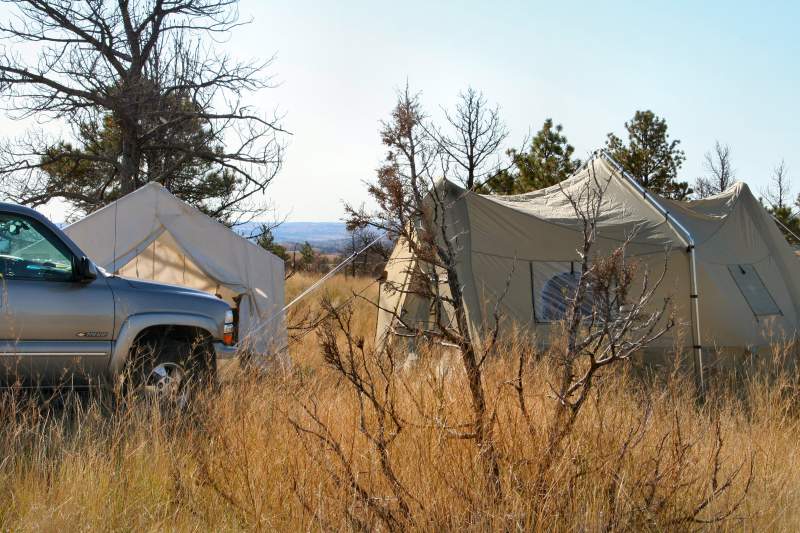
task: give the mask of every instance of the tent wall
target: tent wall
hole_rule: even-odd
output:
[[[220,292],[219,287],[215,280],[211,278],[189,257],[184,253],[171,234],[165,232],[161,235],[127,263],[118,268],[119,275],[126,277],[149,280],[193,288],[214,294]],[[232,297],[237,294],[228,290],[227,299],[232,304]]]
[[[653,284],[666,267],[666,274],[652,301],[654,306],[669,298],[680,327],[656,344],[667,349],[679,341],[684,347],[691,347],[691,256],[684,237],[674,226],[686,227],[695,241],[696,269],[699,297],[700,338],[710,349],[754,350],[775,338],[795,335],[800,319],[800,264],[766,212],[743,183],[737,185],[717,197],[693,202],[676,202],[656,197],[678,224],[673,224],[600,158],[592,160],[592,170],[601,183],[609,179],[598,224],[598,238],[592,252],[600,256],[609,255],[635,230],[635,236],[627,247],[627,256],[638,264],[639,284],[647,270]],[[494,306],[498,306],[506,320],[530,331],[545,342],[555,328],[539,313],[546,283],[566,277],[582,243],[581,225],[560,187],[514,196],[486,196],[468,192],[448,183],[445,198],[450,235],[457,235],[458,271],[472,327],[481,332],[493,326]],[[587,167],[561,185],[566,191],[575,193],[593,179]],[[776,312],[762,316],[753,310],[764,303],[774,299]],[[390,318],[387,314],[378,325],[385,331]],[[747,272],[738,276],[745,289],[737,285],[735,273]],[[743,291],[751,293],[750,301]]]

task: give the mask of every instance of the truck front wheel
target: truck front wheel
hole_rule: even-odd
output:
[[[215,370],[213,349],[209,342],[199,339],[192,341],[161,336],[151,336],[143,338],[135,347],[131,375],[135,388],[139,390],[146,396],[161,404],[184,408],[190,404],[199,390],[215,382]]]

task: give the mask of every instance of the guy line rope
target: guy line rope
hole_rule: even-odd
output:
[[[356,258],[376,244],[387,235],[387,232],[383,232],[363,248],[354,252],[314,283],[302,292],[277,312],[257,327],[251,330],[245,337],[240,340],[243,345],[250,337],[258,332],[278,318],[284,315],[286,311],[307,296],[314,292],[332,277],[343,269]],[[312,328],[298,338],[278,350],[278,354],[288,348],[291,343],[303,338],[306,334],[318,326],[323,320],[329,316],[329,314],[317,321]],[[342,304],[335,309],[337,310],[364,292],[376,282],[373,282],[357,294],[355,294]]]
[[[777,224],[796,239],[800,242],[800,237],[796,234],[789,228],[778,219],[774,214],[770,214],[770,215]]]

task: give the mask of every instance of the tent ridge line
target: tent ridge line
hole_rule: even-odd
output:
[[[554,226],[558,228],[577,233],[580,233],[580,230],[566,224],[559,223],[549,219],[543,218],[535,214],[497,200],[489,197],[492,195],[486,195],[464,190],[464,198],[474,198],[496,204],[511,210],[523,216],[530,217],[543,224]],[[627,242],[626,239],[619,238],[602,235],[598,232],[602,239],[622,243]],[[634,240],[635,244],[644,245],[649,245],[649,243],[637,241]],[[661,226],[664,222],[659,222],[656,227]]]
[[[694,247],[695,243],[691,232],[685,227],[670,213],[668,209],[661,205],[653,195],[633,178],[628,172],[623,169],[619,163],[615,160],[604,150],[601,150],[600,157],[607,160],[624,179],[624,180],[640,192],[645,200],[661,214],[665,216],[670,225],[677,229],[681,237],[684,241],[687,247]]]
[[[724,217],[720,225],[710,234],[705,237],[702,241],[696,242],[696,244],[702,244],[714,238],[729,222],[731,220],[730,215],[737,209],[742,198],[742,194],[738,194],[730,208]]]
[[[696,248],[694,239],[690,231],[685,227],[640,184],[604,149],[594,153],[593,158],[603,158],[618,172],[627,183],[642,194],[644,199],[655,209],[665,215],[666,221],[678,231],[687,246],[686,250],[689,255],[690,279],[690,303],[692,314],[693,349],[695,353],[695,367],[696,381],[701,398],[705,398],[705,387],[703,365],[703,352],[701,334],[699,308],[699,297],[697,279],[696,256]]]
[[[715,231],[706,237],[703,241],[704,242],[708,241],[715,237],[731,220],[731,214],[738,208],[740,203],[742,200],[742,194],[738,194],[734,202],[731,206],[722,223]],[[751,194],[748,187],[748,193]]]
[[[576,258],[566,259],[564,257],[560,257],[551,259],[540,259],[517,256],[508,256],[500,254],[473,249],[471,254],[474,254],[502,259],[507,259],[520,261],[537,263],[538,262],[561,262],[576,261]],[[636,254],[636,257],[642,257],[657,254],[662,254],[664,250],[663,246],[655,245],[649,245],[641,244],[641,246],[648,246],[659,249],[657,250],[639,253]],[[673,249],[677,252],[680,248]],[[758,261],[759,262],[763,261],[763,258]]]

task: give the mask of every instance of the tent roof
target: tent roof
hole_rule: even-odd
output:
[[[253,286],[255,274],[247,271],[257,265],[267,270],[283,269],[283,260],[232,231],[196,208],[177,198],[159,183],[151,182],[144,186],[65,228],[65,232],[92,256],[94,261],[107,270],[113,271],[121,267],[140,254],[165,232],[171,236],[184,254],[191,258],[209,278],[235,292],[243,293]]]
[[[542,222],[574,230],[581,230],[581,222],[578,218],[568,196],[578,197],[589,188],[596,190],[600,187],[605,187],[598,223],[599,232],[605,238],[622,240],[635,228],[636,236],[632,241],[642,244],[652,244],[662,248],[667,243],[682,242],[683,238],[666,220],[664,215],[653,207],[632,185],[603,158],[593,158],[588,164],[571,177],[557,185],[523,194],[511,195],[485,195],[469,192],[451,183],[451,194],[464,195],[475,203],[486,202],[505,207],[534,218]],[[700,200],[686,201],[672,200],[650,193],[664,207],[692,234],[696,244],[702,243],[718,232],[730,217],[742,197],[755,201],[747,185],[739,181],[720,194]]]
[[[157,182],[150,182],[142,187],[65,228],[65,232],[92,251],[94,260],[105,269],[112,270],[123,265],[140,253],[165,231],[170,233],[186,254],[191,257],[211,277],[221,284],[243,286],[231,266],[231,258],[202,252],[205,243],[235,242],[237,247],[244,247],[249,254],[255,254],[270,262],[282,262],[278,257],[234,232],[222,224],[171,194],[167,189]],[[84,228],[91,228],[91,234],[86,236]]]

